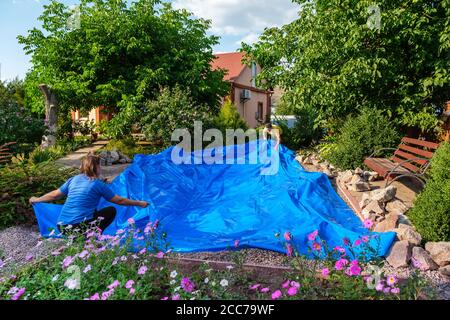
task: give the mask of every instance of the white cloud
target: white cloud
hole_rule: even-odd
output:
[[[173,4],[175,8],[184,8],[192,12],[197,17],[208,19],[212,21],[211,31],[220,36],[236,36],[241,37],[243,41],[254,42],[266,27],[280,26],[292,22],[297,16],[300,6],[294,3],[290,0],[174,0]]]

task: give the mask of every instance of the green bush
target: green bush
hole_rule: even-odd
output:
[[[244,131],[248,129],[248,126],[245,120],[241,116],[238,111],[235,105],[228,99],[224,103],[218,115],[214,120],[214,126],[225,134],[227,129],[243,129]]]
[[[302,147],[307,147],[319,140],[322,134],[322,130],[315,124],[315,113],[311,110],[305,109],[300,110],[296,110],[295,113],[296,121],[294,127],[290,128],[287,126],[287,122],[281,118],[277,119],[277,117],[274,122],[279,125],[282,129],[282,133],[281,137],[282,143],[292,150],[296,150]]]
[[[341,130],[337,135],[333,146],[329,146],[333,152],[327,152],[326,156],[330,162],[336,165],[342,169],[353,169],[362,165],[365,158],[370,155],[373,151],[381,148],[396,147],[400,140],[400,135],[396,129],[389,120],[380,110],[365,108],[360,114],[355,117],[350,117],[345,121]],[[386,155],[381,152],[380,156]]]
[[[26,159],[21,156],[13,158],[13,163],[7,166],[0,168],[0,230],[10,226],[23,223],[30,224],[35,222],[35,217],[32,209],[27,200],[33,196],[40,196],[57,188],[63,184],[68,178],[76,174],[78,170],[62,168],[51,162],[46,162],[38,164],[32,164]]]
[[[204,125],[209,126],[212,120],[212,115],[206,105],[198,105],[191,99],[189,91],[177,87],[173,89],[166,88],[162,90],[159,96],[154,100],[149,100],[146,104],[146,110],[143,117],[140,121],[142,127],[142,131],[145,135],[147,140],[153,142],[157,142],[162,145],[167,147],[173,144],[171,140],[172,134],[175,129],[187,129],[193,136],[194,121],[202,121]]]
[[[408,213],[408,215],[419,233],[420,233],[425,241],[450,241],[450,143],[443,143],[436,152],[431,162],[431,167],[429,172],[430,178],[427,182],[425,189],[419,195],[414,202],[414,206]]]

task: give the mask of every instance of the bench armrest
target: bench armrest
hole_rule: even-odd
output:
[[[378,149],[373,152],[368,158],[371,158],[377,154],[381,151],[388,150],[394,150],[394,151],[398,149],[395,148],[380,148],[382,149]]]

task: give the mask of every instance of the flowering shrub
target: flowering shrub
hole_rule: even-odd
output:
[[[95,230],[95,226],[82,237],[78,237],[76,229],[68,235],[67,244],[54,252],[50,257],[23,270],[14,276],[0,279],[0,299],[83,299],[87,300],[144,299],[179,300],[210,299],[286,299],[290,300],[307,299],[415,299],[424,297],[422,292],[423,280],[415,276],[403,281],[392,275],[386,275],[377,271],[376,266],[362,260],[351,260],[348,254],[355,245],[364,246],[367,242],[357,244],[344,241],[342,246],[333,248],[326,254],[326,260],[308,260],[298,255],[292,234],[288,231],[284,235],[284,241],[288,242],[292,250],[290,260],[293,269],[288,272],[281,272],[279,277],[265,277],[246,271],[241,264],[230,265],[223,270],[215,270],[206,263],[189,270],[165,258],[170,251],[165,243],[165,234],[160,229],[157,222],[148,224],[141,230],[135,226],[135,220],[129,219],[130,228],[126,230],[119,230],[115,236],[102,236]],[[311,252],[329,250],[317,231],[312,231],[308,237]],[[141,250],[134,253],[129,251],[138,242]],[[242,262],[239,251],[235,251],[234,258],[238,263]],[[239,241],[234,241],[235,250],[239,245]]]

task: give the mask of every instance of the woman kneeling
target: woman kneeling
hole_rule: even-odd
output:
[[[67,196],[67,199],[58,218],[58,227],[63,234],[70,229],[75,230],[86,231],[92,222],[98,221],[98,227],[103,232],[113,221],[116,215],[116,209],[111,206],[97,211],[98,205],[102,197],[106,200],[117,205],[132,206],[137,206],[145,209],[149,204],[145,201],[140,201],[132,200],[115,195],[107,185],[99,179],[101,167],[100,166],[100,158],[89,153],[82,161],[80,174],[69,179],[58,189],[51,192],[39,198],[33,197],[29,200],[31,204],[42,202],[50,202]]]

